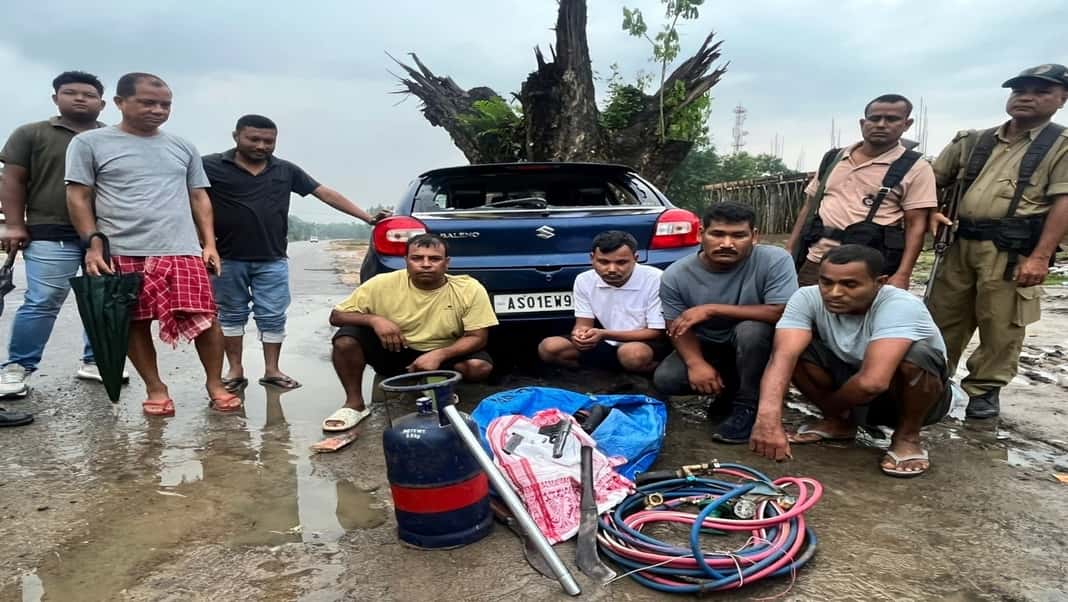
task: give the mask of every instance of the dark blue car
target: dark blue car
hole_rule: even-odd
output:
[[[430,231],[447,240],[451,257],[450,272],[470,275],[486,286],[501,324],[572,317],[572,283],[578,274],[590,268],[590,245],[595,235],[606,230],[622,230],[633,234],[639,243],[639,262],[663,268],[698,249],[699,218],[689,211],[673,207],[662,193],[627,166],[574,163],[520,163],[460,166],[429,171],[414,180],[391,216],[375,225],[371,245],[360,274],[364,280],[382,272],[404,269],[405,242],[412,235]]]

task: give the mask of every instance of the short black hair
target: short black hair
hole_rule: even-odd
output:
[[[591,248],[591,253],[599,250],[603,253],[611,253],[625,246],[629,247],[632,252],[637,252],[638,248],[638,244],[634,236],[627,232],[616,230],[610,230],[598,234],[594,239]]]
[[[703,227],[706,228],[714,221],[731,224],[747,223],[750,229],[755,229],[756,219],[756,215],[753,209],[746,205],[732,201],[724,201],[712,205],[708,208],[703,217]]]
[[[54,92],[58,93],[59,89],[64,85],[78,83],[91,85],[96,89],[99,95],[103,96],[104,87],[98,77],[88,72],[76,71],[66,71],[55,77],[52,83]]]
[[[256,114],[248,114],[239,118],[234,129],[238,131],[246,127],[250,127],[260,129],[278,130],[276,124],[270,119],[264,116]]]
[[[412,247],[425,248],[437,246],[441,246],[444,250],[445,257],[449,257],[448,250],[448,246],[444,239],[435,234],[429,233],[422,233],[409,238],[406,244],[405,257],[410,253]]]
[[[885,267],[885,259],[879,251],[871,247],[855,244],[844,244],[829,250],[825,255],[822,261],[837,265],[842,265],[855,262],[863,262],[870,276],[875,279],[881,276]]]
[[[169,87],[163,79],[157,76],[149,73],[139,72],[133,72],[122,75],[116,84],[116,95],[121,98],[127,98],[136,95],[136,86],[139,82],[147,80],[149,84],[155,87]]]
[[[911,101],[903,95],[897,94],[884,94],[870,101],[864,108],[864,115],[866,118],[872,105],[876,103],[885,103],[889,104],[900,103],[904,103],[906,107],[906,118],[910,116],[913,109],[913,105]]]

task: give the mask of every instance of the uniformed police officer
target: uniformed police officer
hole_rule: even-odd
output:
[[[930,310],[945,339],[951,374],[978,327],[981,344],[967,360],[968,374],[962,384],[970,398],[966,414],[969,418],[990,418],[999,415],[999,390],[1015,377],[1026,326],[1040,319],[1041,288],[1059,243],[1068,231],[1068,132],[1050,120],[1068,99],[1068,67],[1051,63],[1028,69],[1002,84],[1011,91],[1005,108],[1011,120],[990,130],[960,132],[933,164],[940,187],[956,186],[960,191],[955,236],[932,283]],[[932,218],[932,227],[950,222],[941,212]]]

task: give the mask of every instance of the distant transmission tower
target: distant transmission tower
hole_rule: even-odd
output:
[[[746,143],[744,138],[749,132],[745,130],[743,126],[747,116],[747,110],[739,103],[733,110],[735,117],[734,126],[732,130],[732,136],[733,140],[732,145],[733,153],[737,154],[742,151]]]

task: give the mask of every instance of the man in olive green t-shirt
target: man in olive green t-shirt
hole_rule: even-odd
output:
[[[370,364],[378,374],[389,376],[410,372],[450,369],[459,372],[467,382],[487,379],[492,370],[492,359],[484,350],[488,340],[488,329],[498,323],[487,292],[477,280],[468,276],[447,274],[449,259],[445,241],[434,234],[420,234],[408,240],[405,270],[378,275],[361,284],[353,294],[334,309],[330,317],[331,324],[340,327],[333,339],[333,364],[345,390],[346,399],[343,407],[322,422],[324,431],[342,431],[353,427],[369,415],[361,392],[364,367]]]
[[[0,153],[0,161],[5,165],[0,195],[7,226],[0,242],[7,253],[22,251],[28,283],[24,301],[17,311],[13,323],[7,358],[0,373],[0,397],[22,397],[28,392],[27,379],[37,368],[53,328],[56,317],[69,292],[69,279],[77,274],[82,265],[83,247],[68,215],[64,180],[65,158],[68,143],[79,133],[104,126],[96,120],[104,107],[103,86],[96,76],[78,71],[67,71],[53,79],[54,94],[52,98],[58,109],[59,115],[43,121],[23,125],[12,133]],[[83,354],[83,364],[77,373],[80,378],[100,380],[91,348],[86,341]]]

